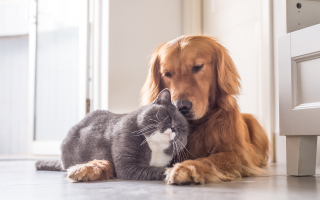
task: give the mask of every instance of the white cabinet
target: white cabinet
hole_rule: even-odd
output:
[[[317,135],[320,135],[320,24],[286,34],[279,39],[279,72],[280,106],[280,135],[286,136],[287,148],[287,171],[288,175],[300,176],[311,175],[315,174],[317,139]]]

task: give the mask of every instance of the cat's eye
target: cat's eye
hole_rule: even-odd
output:
[[[178,132],[186,132],[185,128],[178,127],[178,129],[177,127]]]
[[[204,66],[204,64],[200,65],[197,65],[192,67],[192,71],[193,73],[197,73],[197,72],[201,71]]]
[[[171,76],[173,75],[169,72],[167,72],[163,75],[169,78],[173,77]]]

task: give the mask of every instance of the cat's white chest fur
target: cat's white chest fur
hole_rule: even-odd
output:
[[[172,158],[172,157],[168,155],[163,151],[166,149],[170,146],[170,140],[174,139],[175,135],[174,131],[168,134],[164,134],[159,132],[156,132],[155,134],[148,139],[147,140],[148,145],[152,152],[151,155],[150,166],[164,167],[164,166],[168,165]],[[164,132],[170,132],[168,129]]]

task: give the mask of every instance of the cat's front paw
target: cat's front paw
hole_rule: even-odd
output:
[[[84,164],[79,164],[71,167],[67,170],[68,174],[68,178],[74,180],[72,181],[80,182],[84,182],[102,180],[106,180],[114,177],[114,167],[112,163],[112,162],[105,160],[94,160]]]

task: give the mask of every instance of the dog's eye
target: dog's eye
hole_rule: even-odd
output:
[[[164,75],[169,78],[173,77],[171,76],[173,75],[169,72],[166,72]]]
[[[197,73],[197,72],[201,71],[202,67],[203,69],[204,64],[196,66],[194,66],[192,67],[192,71],[193,73]]]

